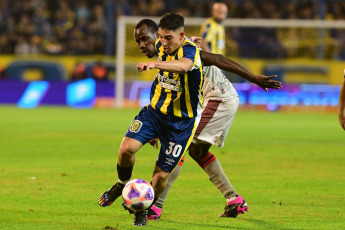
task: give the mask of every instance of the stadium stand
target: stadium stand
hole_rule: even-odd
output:
[[[106,40],[108,25],[114,25],[113,31],[115,31],[116,17],[120,15],[147,16],[159,16],[169,11],[176,11],[181,13],[186,17],[208,17],[210,6],[214,1],[195,0],[191,1],[173,0],[120,0],[116,1],[112,0],[96,1],[88,0],[0,0],[0,54],[15,54],[22,55],[35,54],[68,55],[103,54],[109,52],[114,55],[114,49],[106,51]],[[316,30],[308,29],[298,30],[294,29],[274,30],[264,30],[256,31],[260,36],[255,41],[249,36],[243,36],[243,34],[248,35],[248,29],[234,29],[227,30],[232,41],[239,51],[231,53],[241,57],[254,58],[280,58],[299,57],[304,54],[315,56],[317,51],[315,49],[317,42]],[[345,16],[345,2],[337,0],[314,1],[310,0],[296,1],[248,0],[244,1],[236,0],[225,0],[229,7],[229,13],[228,18],[261,18],[284,19],[312,19],[343,20]],[[325,32],[326,47],[325,58],[345,59],[345,35],[343,30],[331,30]],[[115,15],[108,17],[105,11],[110,1],[115,9]],[[250,50],[253,46],[259,46],[255,53]],[[322,6],[318,5],[321,1]],[[254,33],[252,29],[250,33]]]

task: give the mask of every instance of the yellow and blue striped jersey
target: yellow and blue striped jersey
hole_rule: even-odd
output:
[[[186,118],[190,118],[198,116],[202,110],[203,96],[202,98],[203,75],[201,59],[199,50],[195,44],[185,39],[181,47],[177,49],[174,53],[168,55],[165,51],[159,38],[156,42],[156,49],[159,61],[166,61],[177,60],[181,58],[187,58],[193,61],[193,65],[187,73],[181,74],[159,70],[159,71],[152,85],[150,94],[151,106],[162,113],[172,116]]]
[[[220,54],[224,54],[225,44],[225,30],[223,25],[219,23],[214,19],[213,18],[209,18],[202,24],[201,29],[201,37],[206,41],[211,52],[211,53]]]

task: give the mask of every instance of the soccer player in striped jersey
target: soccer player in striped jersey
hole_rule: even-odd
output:
[[[148,70],[155,68],[160,70],[152,84],[150,98],[151,103],[140,111],[129,128],[121,144],[118,154],[118,162],[117,166],[118,178],[118,182],[111,188],[102,194],[98,203],[103,207],[111,205],[121,194],[124,186],[131,178],[133,168],[135,160],[135,154],[142,146],[158,136],[161,143],[161,147],[159,153],[153,173],[151,183],[154,190],[156,199],[165,188],[168,177],[183,157],[191,142],[200,119],[202,108],[203,99],[202,94],[203,78],[202,65],[200,55],[200,51],[196,45],[188,40],[184,39],[184,19],[181,14],[172,13],[168,13],[161,18],[158,31],[159,37],[155,45],[157,52],[160,61],[145,63],[139,63],[137,66],[138,71]],[[146,211],[141,212],[135,212],[134,225],[139,226],[146,225]]]
[[[215,2],[212,7],[212,17],[209,18],[202,24],[200,34],[203,39],[201,42],[201,48],[205,51],[210,52],[216,54],[224,54],[225,46],[225,30],[223,24],[222,26],[222,22],[227,16],[228,11],[226,3],[221,2]]]
[[[212,183],[219,189],[226,198],[229,203],[227,210],[220,216],[227,217],[233,217],[237,216],[238,212],[243,212],[246,208],[243,201],[237,202],[243,198],[236,196],[237,194],[227,178],[215,156],[207,151],[212,144],[221,146],[229,129],[238,105],[238,97],[236,92],[229,81],[225,78],[218,68],[214,66],[204,66],[204,86],[203,91],[205,98],[204,104],[206,108],[201,118],[204,123],[198,125],[197,133],[198,138],[208,143],[192,143],[188,151],[192,157],[205,171],[211,179]],[[227,71],[233,72],[258,85],[267,91],[267,88],[273,88],[278,89],[281,87],[281,83],[270,79],[275,76],[268,77],[254,75],[238,64],[227,58],[221,55],[217,55],[205,52],[201,52],[201,56],[205,65],[215,65]],[[143,54],[152,59],[156,54],[155,46],[156,36],[158,28],[155,22],[149,19],[142,19],[136,26],[134,32],[135,39],[139,46]],[[169,177],[167,186],[154,205],[149,210],[149,219],[159,219],[165,199],[165,198],[174,181],[177,177],[180,171],[183,162],[182,160]],[[213,119],[217,117],[220,121],[220,124]],[[158,147],[158,143],[151,143],[156,147]],[[218,132],[222,133],[222,135],[214,134]],[[218,135],[218,139],[213,137]],[[241,205],[244,207],[237,208]]]

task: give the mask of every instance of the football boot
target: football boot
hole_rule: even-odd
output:
[[[245,211],[248,211],[248,206],[247,204],[240,195],[238,195],[235,200],[233,200],[227,203],[226,207],[225,205],[225,212],[218,217],[229,217],[236,218],[238,214],[244,214]]]
[[[112,187],[102,194],[100,198],[99,199],[98,204],[103,207],[106,207],[111,205],[118,197],[122,195],[122,191],[125,185],[122,184],[118,182],[116,184],[112,186]]]

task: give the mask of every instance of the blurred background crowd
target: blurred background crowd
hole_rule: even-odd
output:
[[[5,54],[35,54],[42,53],[58,55],[61,54],[81,55],[86,54],[104,53],[104,38],[106,34],[107,26],[107,20],[104,12],[105,4],[101,1],[79,0],[74,1],[54,0],[0,0],[0,53]]]
[[[160,16],[167,12],[180,12],[186,17],[210,17],[210,5],[215,1],[200,0],[84,0],[0,0],[0,54],[46,54],[57,55],[114,54],[114,33],[116,29],[116,19],[119,15],[148,16]],[[317,43],[319,30],[313,29],[293,29],[227,28],[227,39],[231,40],[229,54],[250,58],[274,58],[299,57],[303,54],[313,56],[317,55]],[[335,0],[260,0],[224,0],[229,9],[228,18],[254,18],[277,19],[312,19],[345,20],[345,1]],[[339,59],[345,59],[345,30],[326,30],[324,58]],[[306,48],[309,52],[303,52]]]

